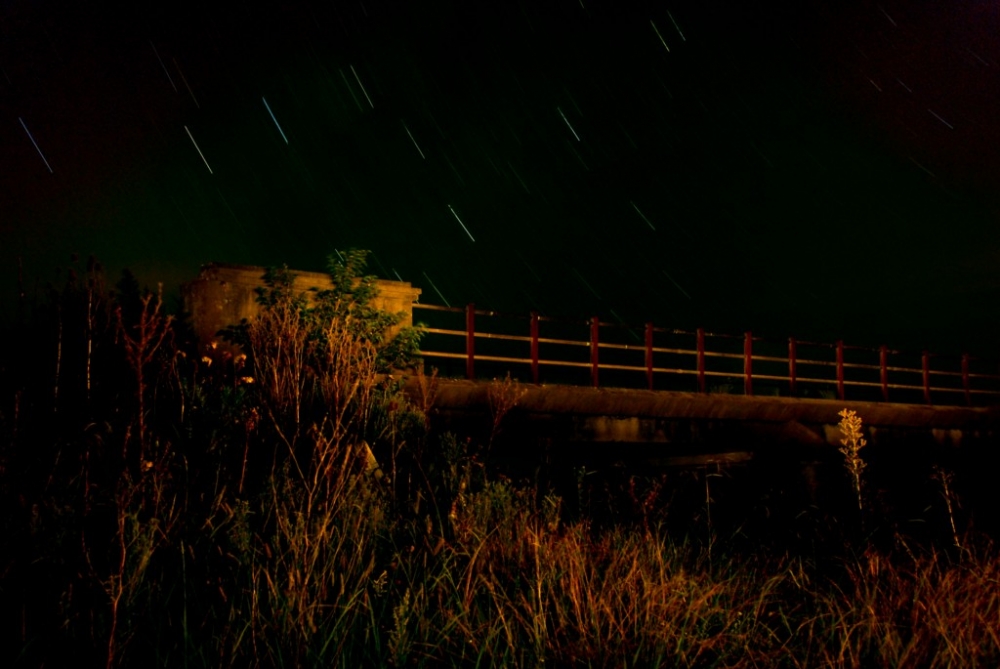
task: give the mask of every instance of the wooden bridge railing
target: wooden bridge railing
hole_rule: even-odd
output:
[[[583,322],[551,319],[532,312],[528,317],[478,310],[470,303],[464,309],[414,303],[414,322],[421,322],[419,315],[437,323],[419,325],[425,334],[421,354],[450,366],[453,374],[464,363],[464,377],[475,380],[478,366],[511,372],[539,385],[544,367],[547,381],[585,383],[598,387],[605,376],[613,377],[604,386],[730,392],[742,380],[744,395],[755,395],[754,386],[771,395],[835,397],[844,401],[850,389],[850,399],[971,405],[994,403],[1000,399],[1000,374],[996,362],[964,355],[937,355],[893,350],[884,346],[873,348],[790,339],[779,342],[754,336],[749,332],[737,335],[658,328],[647,322],[643,328],[602,322],[596,317]]]

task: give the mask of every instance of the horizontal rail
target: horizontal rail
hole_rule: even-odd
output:
[[[1000,397],[1000,375],[970,370],[970,362],[983,360],[964,354],[960,356],[938,356],[925,352],[902,352],[883,346],[878,348],[788,339],[788,356],[754,352],[754,345],[778,343],[746,332],[741,335],[661,328],[648,323],[642,328],[603,322],[596,318],[585,320],[560,320],[533,313],[526,317],[476,309],[471,304],[463,308],[418,304],[415,309],[464,315],[465,329],[418,325],[423,334],[444,336],[457,343],[459,336],[465,341],[463,352],[457,346],[431,346],[426,340],[420,356],[448,360],[465,360],[467,378],[475,379],[475,362],[529,366],[533,383],[540,383],[540,368],[590,369],[592,386],[598,386],[601,371],[645,374],[648,389],[654,389],[655,379],[696,377],[699,391],[707,393],[706,378],[743,379],[745,395],[753,395],[753,381],[788,384],[788,395],[797,396],[800,384],[819,385],[834,389],[842,401],[848,388],[881,391],[881,400],[889,401],[889,391],[922,391],[924,403],[932,403],[932,394],[963,395],[967,404],[975,397]],[[579,329],[579,338],[541,336],[542,324],[559,324]],[[646,335],[642,344],[606,340],[603,334],[611,330],[625,332],[634,339],[640,331]],[[823,360],[798,356],[798,346],[828,349],[835,359]],[[691,338],[696,348],[656,345],[657,336]],[[589,349],[589,360],[564,359],[551,347],[583,349]],[[742,352],[718,349],[707,345],[713,340],[742,340]],[[919,355],[920,366],[890,365],[889,356]],[[947,357],[960,362],[961,370],[932,368],[931,361]],[[691,359],[690,366],[663,366],[664,355]],[[505,318],[504,333],[481,327],[482,323],[494,324],[496,318]],[[528,334],[510,333],[511,321],[527,322]],[[958,383],[943,387],[934,380],[952,379]],[[488,348],[490,352],[476,352],[476,340]],[[799,376],[799,367],[814,370],[809,376]],[[538,350],[543,344],[550,355],[542,359]],[[878,360],[870,362],[856,359],[867,354]],[[785,374],[775,371],[775,365],[787,365]],[[851,351],[852,361],[845,361],[844,351]],[[900,383],[900,375],[915,382]],[[642,356],[630,364],[628,356]],[[817,376],[818,370],[832,370],[829,376],[824,372]],[[742,361],[742,371],[733,365]],[[754,363],[765,368],[754,371]],[[890,383],[890,375],[898,377]]]

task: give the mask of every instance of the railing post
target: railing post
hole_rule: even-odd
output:
[[[844,399],[844,371],[843,348],[843,340],[838,340],[836,344],[836,376],[838,400],[843,401]]]
[[[745,386],[744,391],[747,396],[753,396],[752,383],[752,335],[751,331],[746,331],[744,338],[744,366]]]
[[[961,359],[961,368],[963,387],[967,406],[971,406],[971,394],[969,368],[969,357],[968,353],[963,353]]]
[[[532,380],[535,385],[539,385],[539,321],[537,311],[532,311],[530,320],[531,352],[531,362]]]
[[[927,404],[931,404],[929,374],[929,353],[925,349],[922,354],[922,371],[923,381],[924,399]]]
[[[705,372],[705,341],[704,330],[698,327],[696,337],[697,361],[698,387],[700,393],[706,393]]]
[[[796,339],[793,337],[789,339],[789,385],[790,395],[793,397],[797,396],[797,379],[796,364],[797,354]]]
[[[592,384],[595,388],[599,386],[599,357],[598,352],[599,330],[599,320],[597,316],[591,318],[591,327],[590,346],[591,352],[591,376]]]
[[[887,363],[888,351],[886,345],[882,345],[880,348],[880,380],[881,384],[883,401],[888,402],[889,400],[888,375]]]
[[[474,303],[469,303],[466,307],[466,375],[468,380],[474,380],[475,376],[474,371],[474,356],[475,318]]]
[[[648,390],[653,390],[654,385],[653,380],[653,323],[647,322],[645,326],[645,356],[647,383]]]

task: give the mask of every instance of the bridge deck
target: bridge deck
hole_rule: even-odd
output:
[[[1000,407],[961,407],[869,402],[656,391],[552,385],[521,385],[522,394],[511,414],[521,432],[535,430],[572,441],[649,443],[684,441],[676,434],[692,435],[690,427],[678,429],[677,425],[702,425],[701,433],[727,434],[726,440],[839,445],[839,412],[845,408],[856,411],[862,418],[869,438],[874,444],[891,433],[896,437],[919,435],[922,439],[955,446],[970,439],[991,441],[1000,434]],[[490,417],[490,382],[439,379],[432,407],[438,415]],[[417,398],[421,391],[415,377],[410,379],[406,390]]]

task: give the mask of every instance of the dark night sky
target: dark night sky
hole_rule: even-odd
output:
[[[113,9],[107,3],[2,2],[0,13],[0,285],[6,311],[15,292],[17,257],[22,256],[28,280],[48,280],[73,252],[97,255],[113,273],[130,266],[150,286],[162,280],[170,290],[209,260],[320,270],[334,249],[369,248],[376,255],[369,269],[389,279],[398,275],[424,289],[424,301],[558,315],[589,316],[686,328],[700,327],[914,346],[994,350],[1000,328],[1000,4],[985,1],[756,3],[721,0],[670,3],[590,0],[279,3],[231,11],[154,2]]]

